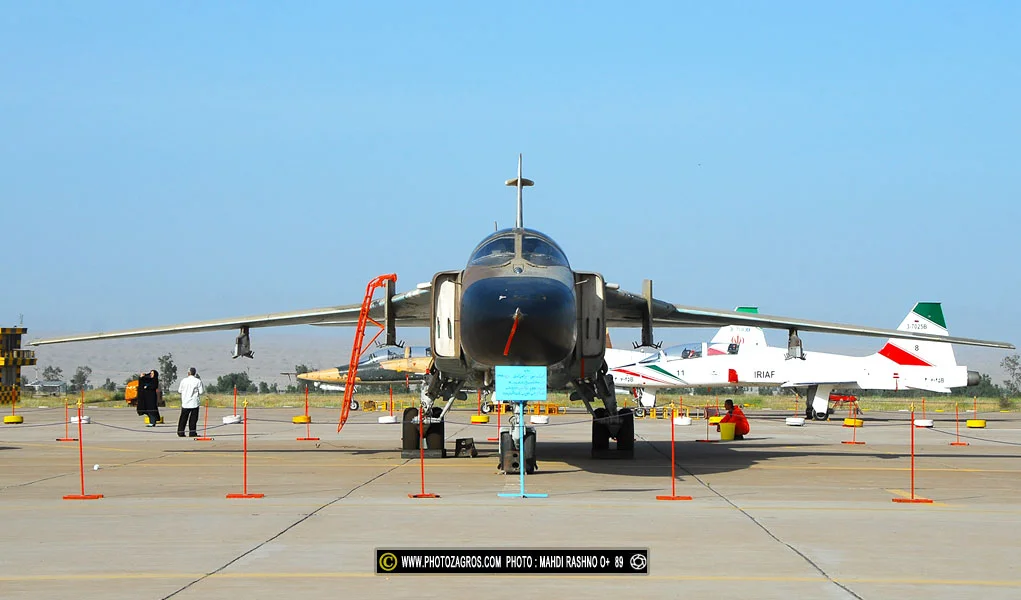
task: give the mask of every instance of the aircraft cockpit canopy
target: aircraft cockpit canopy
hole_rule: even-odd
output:
[[[522,258],[531,263],[538,266],[560,266],[569,267],[568,261],[564,253],[553,241],[536,232],[527,229],[522,238]]]
[[[380,348],[363,356],[359,363],[361,365],[387,360],[409,358],[420,358],[432,356],[431,349],[427,346],[412,346],[408,348],[397,346]]]
[[[703,353],[703,343],[699,342],[694,343],[690,343],[673,346],[663,350],[664,354],[671,357],[679,357],[684,359],[701,357]]]
[[[565,254],[555,242],[540,232],[529,229],[508,229],[494,233],[480,243],[472,253],[468,263],[469,266],[500,266],[508,263],[517,256],[535,266],[558,266],[569,267],[569,263]],[[520,248],[516,247],[520,238]]]
[[[497,233],[484,240],[473,252],[469,260],[468,265],[489,266],[499,266],[509,262],[515,257],[515,239],[512,231],[506,230]]]

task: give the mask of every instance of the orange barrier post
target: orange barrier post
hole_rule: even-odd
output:
[[[321,439],[317,437],[311,437],[310,432],[310,426],[311,420],[309,416],[308,391],[308,387],[306,384],[305,389],[305,409],[304,416],[306,417],[305,421],[306,425],[306,437],[302,438],[303,437],[296,438],[296,441],[318,441]]]
[[[967,446],[970,444],[967,442],[961,442],[960,437],[960,430],[959,407],[959,403],[955,403],[955,411],[956,433],[956,441],[949,444],[949,445],[954,446]]]
[[[425,492],[424,463],[424,440],[423,427],[424,415],[422,407],[420,406],[419,410],[420,440],[419,438],[420,454],[421,493],[417,494],[408,494],[409,498],[439,498],[438,495]]]
[[[481,394],[481,389],[480,387],[477,391],[477,415],[481,415],[481,399],[482,393]]]
[[[89,500],[100,499],[104,497],[102,494],[85,494],[84,477],[83,444],[82,441],[82,402],[78,403],[78,427],[79,431],[78,435],[79,447],[80,478],[81,486],[81,494],[72,494],[63,496],[63,500]]]
[[[709,443],[717,441],[709,438],[710,434],[710,427],[708,410],[709,406],[707,403],[704,410],[704,414],[707,426],[706,439],[699,439],[694,441],[699,442],[705,442]],[[671,418],[671,423],[673,422]]]
[[[900,496],[891,500],[896,503],[933,503],[933,500],[915,496],[915,469],[914,428],[914,408],[912,405],[910,425],[911,437],[911,487],[910,498],[901,498]]]
[[[68,404],[65,399],[65,436],[62,438],[57,438],[56,441],[61,442],[68,442],[79,441],[79,438],[69,438],[69,421]]]
[[[487,441],[499,441],[501,426],[502,405],[503,404],[499,403],[494,404],[496,409],[498,418],[497,423],[497,437],[491,437],[487,438]]]
[[[205,403],[204,411],[203,428],[203,436],[194,438],[197,441],[211,441],[214,439],[207,436],[208,414],[208,398]]]
[[[977,396],[973,396],[974,404],[974,415],[973,419],[978,419],[977,404]]]
[[[670,419],[671,441],[671,495],[668,496],[662,495],[655,496],[657,500],[679,501],[684,500],[692,500],[692,496],[676,496],[676,464],[675,453],[676,449],[675,436],[674,415]]]
[[[249,498],[263,498],[265,494],[259,493],[248,493],[247,488],[247,403],[247,399],[243,403],[243,492],[240,494],[227,494],[226,498],[230,499]]]

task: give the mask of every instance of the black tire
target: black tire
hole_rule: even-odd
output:
[[[419,425],[413,421],[418,416],[418,409],[409,407],[404,410],[402,417],[402,450],[419,450]]]
[[[820,421],[827,421],[829,417],[828,412],[814,411],[814,416],[815,420]]]
[[[360,406],[359,402],[356,400],[352,398],[350,404],[350,410],[354,411],[358,411]]]
[[[506,474],[517,474],[519,466],[519,452],[514,446],[512,433],[506,431],[500,433],[500,463],[499,468]]]
[[[634,452],[635,439],[634,416],[631,409],[623,408],[617,412],[621,420],[621,425],[617,437],[617,450],[623,452]]]
[[[481,412],[484,414],[490,414],[493,410],[493,405],[489,402],[487,401],[482,403],[481,408]]]
[[[639,407],[634,410],[634,416],[637,418],[645,418],[648,414],[646,409],[643,407]]]
[[[432,450],[442,449],[444,447],[445,435],[445,431],[444,422],[429,424],[425,432],[425,436],[426,448]]]
[[[526,433],[523,448],[523,455],[525,460],[526,474],[532,474],[537,470],[536,453],[536,432],[532,431]]]
[[[592,434],[592,451],[603,451],[609,449],[610,432],[608,427],[603,421],[608,414],[605,408],[598,408],[593,411]]]

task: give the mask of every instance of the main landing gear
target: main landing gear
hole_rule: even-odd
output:
[[[499,453],[500,457],[499,470],[506,474],[520,474],[521,466],[523,461],[526,474],[532,474],[537,471],[536,452],[536,431],[534,427],[526,427],[523,444],[520,439],[518,419],[523,417],[519,414],[509,418],[509,430],[500,432]]]
[[[433,407],[425,411],[426,416],[421,426],[422,435],[420,439],[419,409],[411,407],[404,409],[402,419],[402,458],[418,458],[420,454],[420,443],[425,442],[425,456],[442,458],[446,456],[444,445],[445,436],[444,427],[444,421],[440,418],[442,411],[440,407]]]
[[[617,409],[615,392],[612,376],[606,373],[605,370],[592,380],[577,380],[573,382],[576,391],[571,398],[580,397],[593,417],[592,430],[592,459],[633,459],[635,436],[634,422],[635,414],[628,408]],[[603,407],[592,409],[592,403],[597,399],[602,401]],[[611,439],[617,442],[611,447]]]

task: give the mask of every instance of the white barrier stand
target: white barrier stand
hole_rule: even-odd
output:
[[[383,424],[395,424],[399,422],[397,415],[386,415],[384,416],[378,417],[378,423]]]
[[[549,415],[530,415],[530,424],[549,424]]]
[[[677,426],[690,426],[692,423],[692,418],[685,416],[680,417],[675,417],[673,420],[673,424]]]
[[[805,417],[787,417],[785,420],[785,424],[789,426],[803,426],[805,422]]]
[[[81,418],[81,424],[90,424],[91,420],[89,416],[83,415]],[[70,423],[75,423],[75,424],[79,422],[79,416],[72,416],[70,419]]]
[[[222,419],[223,424],[227,425],[232,424],[240,424],[244,421],[241,415],[235,415],[237,414],[233,415],[224,416]]]
[[[930,419],[914,419],[914,426],[919,427],[932,428],[934,425],[934,421]]]

